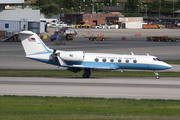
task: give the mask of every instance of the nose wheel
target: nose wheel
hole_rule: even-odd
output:
[[[155,75],[157,76],[154,78],[159,79],[160,78],[159,75]]]
[[[156,71],[154,71],[155,75],[156,75],[155,78],[158,79],[160,78],[158,72]]]

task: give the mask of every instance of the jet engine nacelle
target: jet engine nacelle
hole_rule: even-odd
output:
[[[70,51],[66,52],[62,52],[60,53],[60,57],[62,60],[69,61],[83,61],[84,60],[85,52],[83,51]]]

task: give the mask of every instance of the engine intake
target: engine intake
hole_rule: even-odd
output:
[[[62,60],[69,61],[83,61],[85,56],[85,52],[83,51],[70,51],[66,52],[62,52],[60,53],[60,57]]]

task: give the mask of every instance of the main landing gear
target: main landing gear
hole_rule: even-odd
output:
[[[160,78],[158,73],[159,72],[155,71],[154,72],[156,76],[155,78],[158,79]]]
[[[89,77],[91,74],[90,69],[84,69],[83,79],[84,78],[89,78]]]

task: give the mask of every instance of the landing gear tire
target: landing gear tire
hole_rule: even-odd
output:
[[[160,78],[158,74],[155,78],[158,79]]]
[[[83,74],[83,78],[89,78],[89,75]]]

